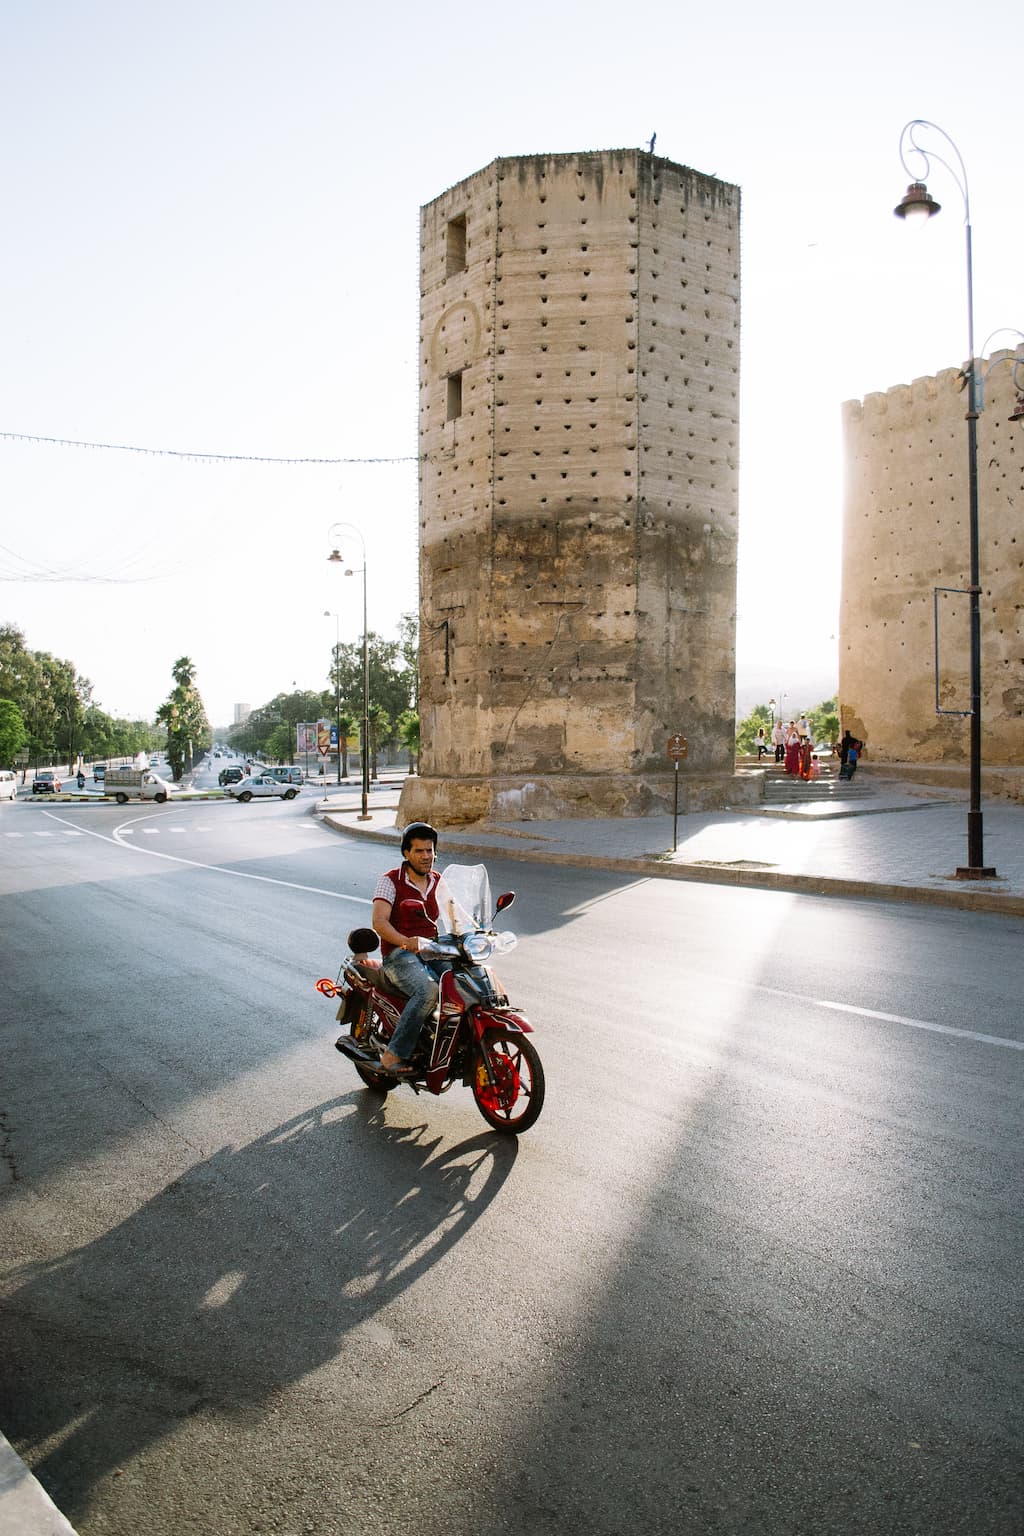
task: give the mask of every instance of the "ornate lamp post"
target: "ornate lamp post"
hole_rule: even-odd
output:
[[[363,580],[363,696],[361,746],[361,812],[358,820],[368,820],[373,819],[368,810],[370,734],[369,725],[369,664],[368,641],[367,586],[367,566],[365,540],[356,525],[342,522],[331,525],[328,531],[332,541],[339,532],[356,537],[359,541],[362,554],[362,569],[345,569],[345,576],[362,574]],[[334,547],[328,558],[329,563],[346,565],[339,547]]]
[[[930,195],[925,183],[917,174],[929,175],[933,159],[951,174],[963,198],[966,245],[968,360],[962,372],[967,391],[969,529],[970,551],[969,596],[970,686],[970,746],[969,761],[970,799],[967,830],[968,864],[957,868],[957,879],[994,878],[996,869],[984,866],[981,800],[981,656],[977,428],[979,405],[978,367],[974,353],[972,238],[967,173],[958,148],[945,131],[926,120],[913,120],[904,127],[900,139],[900,160],[912,182],[893,214],[913,224],[922,224],[940,211],[940,206]],[[918,142],[918,135],[930,130],[953,152],[953,164],[934,151],[926,151]]]

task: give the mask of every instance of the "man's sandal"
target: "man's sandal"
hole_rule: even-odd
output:
[[[411,1067],[395,1054],[388,1049],[381,1053],[380,1062],[381,1071],[388,1075],[396,1076],[407,1075],[411,1073]]]

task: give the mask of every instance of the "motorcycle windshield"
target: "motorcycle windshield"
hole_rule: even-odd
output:
[[[437,890],[439,910],[438,935],[460,935],[488,927],[492,911],[489,881],[485,865],[470,866],[450,865],[441,875]]]

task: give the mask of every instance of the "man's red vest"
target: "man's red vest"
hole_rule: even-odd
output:
[[[405,863],[399,868],[386,873],[395,886],[396,895],[390,915],[391,924],[406,937],[436,938],[439,911],[436,892],[440,876],[437,872],[431,872],[426,895],[407,878]],[[382,939],[382,954],[385,958],[397,947]]]

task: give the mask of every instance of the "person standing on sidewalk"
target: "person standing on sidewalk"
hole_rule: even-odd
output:
[[[401,845],[402,865],[382,875],[373,894],[372,925],[382,943],[382,974],[388,985],[408,997],[388,1048],[381,1053],[381,1070],[397,1076],[409,1070],[408,1063],[415,1050],[422,1027],[437,1005],[440,985],[433,971],[418,955],[420,940],[436,938],[439,912],[436,890],[441,876],[432,868],[436,857],[437,831],[427,823],[412,823],[404,829]]]

